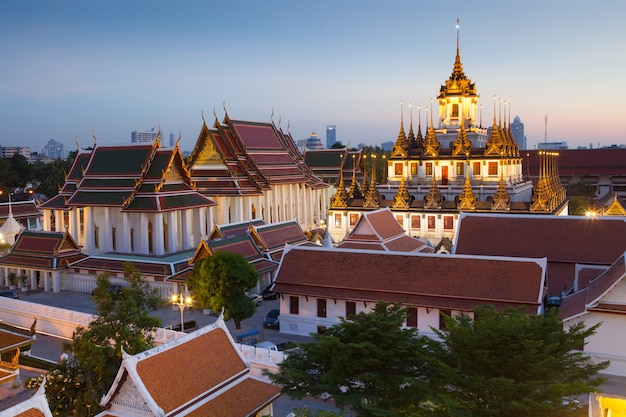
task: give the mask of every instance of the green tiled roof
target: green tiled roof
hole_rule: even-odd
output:
[[[67,204],[77,206],[94,205],[98,205],[121,206],[125,200],[131,193],[130,191],[120,192],[119,191],[113,192],[105,192],[97,191],[99,192],[82,191],[79,190],[68,200]]]
[[[140,175],[142,165],[146,164],[151,154],[152,146],[145,146],[143,147],[114,147],[96,148],[92,161],[85,175]]]

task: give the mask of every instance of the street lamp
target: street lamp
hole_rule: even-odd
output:
[[[184,332],[184,321],[183,314],[185,307],[191,307],[192,303],[191,297],[184,297],[182,293],[179,295],[172,295],[171,300],[173,305],[177,305],[180,311],[181,332]]]

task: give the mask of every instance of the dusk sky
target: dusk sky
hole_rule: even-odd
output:
[[[422,124],[431,98],[435,100],[440,87],[452,72],[456,43],[456,18],[460,19],[460,48],[465,74],[474,81],[481,99],[484,126],[492,124],[494,95],[511,102],[511,115],[521,117],[530,148],[545,139],[544,116],[548,115],[547,141],[566,141],[570,147],[626,144],[626,4],[623,0],[601,1],[556,0],[492,1],[258,1],[43,1],[21,0],[0,3],[0,146],[29,146],[39,152],[50,138],[64,143],[67,150],[74,150],[76,136],[81,147],[93,146],[92,129],[99,144],[130,143],[130,132],[160,126],[167,145],[169,133],[181,134],[180,148],[191,151],[202,125],[202,112],[209,125],[224,116],[224,104],[231,118],[258,121],[272,120],[298,140],[316,133],[324,140],[326,125],[337,125],[337,139],[352,146],[396,140],[399,125],[400,100],[404,100],[404,122],[410,120],[408,102],[413,102],[413,119],[417,125],[417,105],[422,105]]]

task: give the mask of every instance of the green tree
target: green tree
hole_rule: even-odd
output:
[[[26,184],[34,179],[34,172],[33,167],[29,164],[27,159],[22,155],[15,153],[9,160],[11,168],[16,175],[17,181],[9,185],[13,185],[13,188],[21,187],[25,187]]]
[[[111,386],[122,360],[122,349],[128,354],[137,354],[153,346],[152,331],[162,324],[160,318],[149,314],[150,310],[156,308],[160,302],[156,289],[152,288],[149,284],[130,263],[125,263],[125,278],[127,285],[119,289],[112,290],[108,272],[100,274],[97,279],[97,287],[94,291],[94,302],[97,308],[97,315],[87,328],[80,327],[74,333],[68,349],[73,353],[73,359],[85,377],[83,397],[80,401],[87,404],[91,403],[95,410],[98,402]]]
[[[258,275],[254,267],[249,264],[242,255],[224,251],[219,251],[194,265],[194,269],[188,278],[187,283],[197,301],[204,307],[208,307],[215,311],[220,311],[224,308],[224,320],[233,319],[237,329],[241,329],[241,321],[252,316],[255,312],[256,306],[245,293],[255,287],[258,281]]]
[[[58,190],[65,182],[65,177],[71,166],[72,160],[65,160],[57,159],[49,163],[37,162],[33,165],[34,173],[34,187],[36,192],[44,195],[50,198],[58,194]]]
[[[402,327],[406,317],[406,309],[379,302],[371,313],[358,313],[351,322],[341,318],[340,323],[328,329],[322,334],[313,334],[314,342],[304,344],[292,351],[280,365],[278,374],[266,374],[280,386],[283,393],[298,399],[308,395],[316,396],[329,395],[342,410],[355,412],[359,417],[378,416],[406,416],[415,415],[417,405],[429,397],[427,360],[425,356],[424,337],[418,335],[415,329]]]
[[[429,339],[429,346],[436,372],[433,384],[439,390],[438,413],[450,416],[555,416],[568,415],[578,406],[563,399],[593,391],[605,380],[596,376],[597,372],[607,367],[609,363],[592,364],[580,349],[587,338],[594,334],[598,325],[586,329],[582,322],[572,326],[566,332],[555,308],[542,316],[524,314],[523,309],[509,309],[504,312],[497,312],[493,306],[482,306],[475,309],[475,321],[467,315],[445,317],[446,329],[435,331],[440,340]]]

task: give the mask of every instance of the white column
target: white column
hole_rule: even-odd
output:
[[[61,288],[60,277],[60,272],[55,270],[56,271],[52,271],[53,291],[55,293],[59,293]]]
[[[154,215],[153,226],[153,233],[154,245],[153,243],[154,254],[160,256],[164,254],[164,240],[166,237],[164,236],[163,217],[163,212],[159,212]]]
[[[168,225],[166,238],[168,243],[168,251],[171,253],[178,251],[178,245],[177,241],[178,231],[178,227],[176,219],[176,211],[171,211],[166,213],[167,219],[167,225]]]
[[[84,233],[84,237],[83,252],[89,255],[92,254],[94,245],[93,238],[93,228],[94,226],[92,222],[92,207],[83,207],[83,215],[84,227],[83,225]]]
[[[190,210],[187,209],[182,211],[182,220],[181,225],[183,240],[182,248],[185,250],[192,248],[192,242],[194,239],[192,231],[192,226],[191,215]]]
[[[100,229],[100,245],[102,249],[106,252],[112,251],[112,231],[111,227],[112,227],[110,216],[110,207],[104,207],[103,223]]]
[[[50,222],[51,210],[48,210],[44,209],[43,212],[43,230],[46,231],[51,231],[50,228]]]
[[[139,218],[139,227],[135,229],[135,248],[137,253],[144,254],[148,254],[149,245],[148,241],[149,237],[148,228],[148,218],[146,213],[140,213]]]
[[[56,210],[54,211],[55,221],[55,227],[54,231],[59,232],[63,231],[63,211],[61,210]]]
[[[50,291],[50,280],[51,272],[47,271],[43,271],[44,287],[44,291]]]
[[[120,251],[126,253],[131,253],[131,235],[130,231],[131,229],[129,216],[132,214],[126,213],[120,213],[121,219],[121,225],[120,229],[116,233],[118,238],[116,244]]]
[[[30,270],[29,273],[30,289],[32,290],[36,290],[37,288],[37,277],[36,270]]]
[[[77,226],[78,225],[77,214],[78,210],[79,209],[75,208],[69,212],[69,226],[68,231],[69,233],[75,240],[77,242],[79,241],[78,230],[79,230]]]

